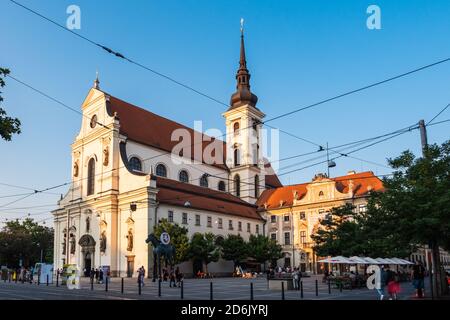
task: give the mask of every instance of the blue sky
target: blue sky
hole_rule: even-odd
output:
[[[204,0],[164,1],[19,1],[64,25],[67,18],[66,8],[73,3],[81,7],[81,29],[79,33],[118,51],[129,57],[227,103],[235,88],[235,75],[239,56],[239,19],[245,17],[247,60],[252,77],[252,89],[259,97],[258,107],[270,118],[280,114],[450,56],[450,1],[373,1],[208,1]],[[12,4],[7,0],[0,0],[0,66],[10,68],[13,75],[71,106],[79,108],[95,77],[95,71],[99,70],[102,89],[118,97],[186,125],[193,126],[194,120],[202,120],[205,128],[224,128],[223,113],[224,107],[110,55]],[[389,132],[412,124],[421,119],[429,120],[450,101],[450,62],[410,76],[270,123],[291,133],[321,144],[337,145]],[[9,79],[2,95],[5,99],[3,106],[10,114],[21,119],[23,133],[10,142],[0,142],[0,182],[40,189],[70,181],[70,146],[79,128],[80,117]],[[420,153],[420,138],[417,130],[354,154],[360,158],[380,163],[406,149]],[[1,221],[31,213],[37,220],[49,217],[46,207],[15,210],[19,208],[55,204],[59,194],[39,194],[2,209]],[[332,176],[343,175],[349,170],[371,170],[378,174],[389,173],[389,169],[352,159],[339,159],[331,172]],[[315,146],[281,134],[280,157],[285,157],[316,150]],[[284,176],[282,180],[285,184],[309,181],[316,172],[326,172],[325,164]],[[369,30],[366,26],[366,8],[372,4],[379,5],[382,15],[382,30]],[[429,128],[429,142],[440,143],[449,138],[449,123]],[[28,191],[0,185],[0,197]],[[18,198],[0,198],[1,207]],[[281,163],[284,167],[307,157]],[[438,119],[450,119],[449,110]],[[60,188],[55,193],[65,193],[68,188]]]

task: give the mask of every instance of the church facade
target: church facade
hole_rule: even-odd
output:
[[[81,106],[83,115],[80,130],[71,147],[72,169],[72,183],[68,192],[58,203],[58,209],[54,210],[54,268],[62,268],[64,264],[77,264],[81,270],[108,266],[112,276],[136,276],[136,269],[143,265],[150,275],[153,264],[152,247],[144,241],[161,218],[188,227],[190,238],[196,233],[212,232],[217,237],[224,237],[230,234],[239,234],[246,240],[253,234],[263,234],[265,230],[265,221],[258,211],[256,203],[262,192],[267,188],[276,188],[282,186],[278,178],[262,155],[261,122],[265,114],[257,108],[257,97],[250,91],[250,75],[246,65],[244,38],[242,33],[239,68],[236,76],[237,88],[231,99],[229,109],[223,113],[226,127],[226,141],[214,139],[185,126],[128,103],[102,90],[97,78]],[[233,263],[226,261],[208,264],[208,270],[213,273],[232,273]],[[182,264],[183,272],[195,272],[192,261]]]

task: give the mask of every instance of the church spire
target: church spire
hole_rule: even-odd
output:
[[[241,34],[240,53],[239,68],[236,75],[237,84],[236,87],[237,91],[232,95],[230,103],[230,109],[236,108],[247,104],[256,107],[257,100],[258,100],[257,96],[250,92],[250,74],[247,68],[245,51],[243,19],[241,19]]]
[[[93,87],[98,90],[100,89],[99,83],[100,84],[98,73],[98,71],[96,71],[96,78],[94,82],[94,86]]]

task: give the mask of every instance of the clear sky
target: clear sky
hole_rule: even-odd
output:
[[[200,0],[166,1],[42,1],[17,0],[64,25],[67,19],[66,8],[73,3],[81,7],[81,29],[76,31],[129,57],[227,103],[235,88],[235,78],[239,56],[239,20],[244,16],[248,67],[251,73],[252,91],[259,96],[258,106],[268,118],[439,60],[450,57],[450,0],[368,1],[363,0],[333,1],[318,0],[300,1],[224,1]],[[130,64],[120,60],[16,6],[7,0],[0,0],[0,66],[11,69],[12,75],[75,108],[79,108],[94,80],[96,69],[100,74],[101,88],[111,94],[161,115],[192,127],[195,120],[202,120],[205,128],[224,128],[223,112],[224,107]],[[450,62],[402,79],[316,107],[269,123],[291,133],[318,143],[332,146],[378,135],[411,125],[421,119],[429,120],[450,101]],[[11,142],[0,141],[0,182],[39,189],[70,181],[71,163],[70,146],[80,127],[80,117],[9,79],[3,93],[5,99],[3,106],[10,115],[21,119],[23,132]],[[36,220],[50,217],[48,211],[56,206],[35,207],[54,204],[68,187],[53,190],[56,194],[38,194],[3,208],[8,203],[21,197],[3,197],[29,191],[0,185],[0,219],[22,217],[30,212]],[[417,130],[354,154],[354,156],[382,164],[407,149],[420,153],[420,138]],[[331,172],[332,176],[344,175],[348,170],[371,170],[378,174],[390,173],[390,169],[351,159],[339,159]],[[281,133],[280,156],[284,157],[317,150],[314,146]],[[281,181],[286,184],[310,181],[316,172],[326,172],[326,165],[321,165],[283,176]],[[382,30],[370,30],[366,27],[367,7],[376,3],[381,9]],[[449,138],[450,127],[448,123],[429,128],[429,143],[442,143]],[[283,167],[309,158],[305,157],[281,163]],[[450,109],[438,119],[450,119]]]

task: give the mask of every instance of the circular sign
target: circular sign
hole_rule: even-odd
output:
[[[170,236],[167,232],[163,232],[160,237],[161,244],[162,243],[166,245],[168,245],[170,242]]]

